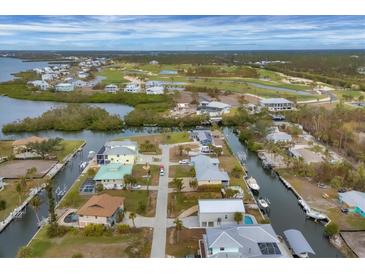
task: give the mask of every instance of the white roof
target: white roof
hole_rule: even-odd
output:
[[[276,142],[280,142],[291,141],[292,139],[291,135],[288,134],[284,132],[273,132],[275,133],[268,134],[266,137],[267,140]]]
[[[244,204],[243,203],[242,199],[208,199],[206,200],[200,200],[198,201],[199,207],[199,213],[220,213],[239,212],[245,212]]]
[[[262,99],[260,102],[263,104],[281,104],[286,103],[284,104],[290,103],[294,103],[284,98],[269,98],[267,99]]]
[[[213,102],[209,102],[207,105],[208,107],[215,108],[221,108],[219,109],[229,108],[230,106],[230,105],[225,103],[216,101],[211,101]]]
[[[339,193],[340,199],[348,205],[348,206],[353,207],[357,207],[361,209],[361,210],[365,212],[365,193],[363,192],[356,191],[352,190],[354,191],[350,191],[343,193]]]

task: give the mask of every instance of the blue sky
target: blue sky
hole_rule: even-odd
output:
[[[301,49],[365,49],[365,16],[0,16],[0,49],[7,50],[165,50],[260,50]]]

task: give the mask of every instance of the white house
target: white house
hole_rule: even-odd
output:
[[[62,92],[70,92],[74,90],[74,85],[70,83],[60,83],[55,86],[55,91]]]
[[[260,105],[263,107],[269,108],[267,109],[270,111],[277,111],[292,110],[294,107],[294,103],[284,98],[269,98],[267,99],[263,99],[260,101]]]
[[[78,72],[78,78],[83,79],[88,77],[89,75],[89,74],[83,71],[79,71],[81,72]]]
[[[197,113],[198,115],[203,114],[207,114],[212,118],[216,117],[220,117],[224,114],[229,112],[231,108],[231,106],[222,102],[214,101],[209,102],[207,101],[203,101],[201,102],[200,102]]]
[[[226,224],[231,224],[236,223],[234,219],[234,215],[238,212],[243,215],[245,212],[244,204],[242,199],[208,199],[204,200],[198,200],[198,211],[199,227],[213,227],[220,226]]]
[[[119,89],[117,85],[113,84],[108,84],[110,85],[106,85],[104,89],[106,92],[113,93],[117,93],[115,92],[119,91]]]
[[[50,87],[50,86],[46,81],[40,80],[34,80],[36,81],[31,81],[27,83],[31,85],[32,85],[37,88],[44,91],[49,89]]]
[[[135,93],[137,93],[141,91],[141,87],[139,83],[135,82],[130,82],[132,83],[128,83],[124,89],[124,92]]]
[[[153,65],[157,65],[160,63],[158,61],[154,60],[153,60],[149,62],[149,64]]]
[[[164,94],[164,87],[160,86],[155,86],[153,87],[147,88],[146,90],[146,94],[153,95],[159,95]]]

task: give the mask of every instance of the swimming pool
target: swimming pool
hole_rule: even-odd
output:
[[[245,216],[244,219],[244,223],[247,224],[254,224],[253,218],[250,216]]]

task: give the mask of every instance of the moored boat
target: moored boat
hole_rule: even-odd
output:
[[[259,191],[260,190],[260,186],[257,183],[256,179],[252,177],[251,177],[247,179],[247,183],[251,190],[255,191]]]

